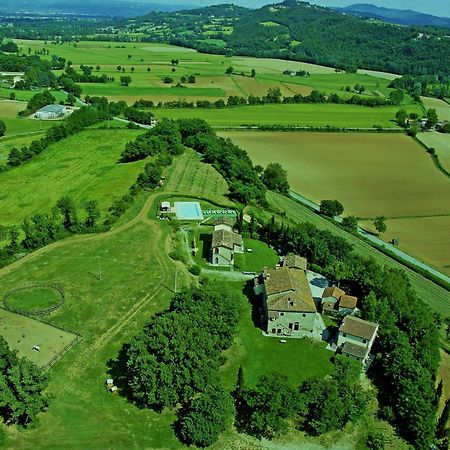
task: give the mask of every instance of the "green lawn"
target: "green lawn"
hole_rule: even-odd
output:
[[[282,125],[321,127],[327,126],[355,128],[372,128],[376,125],[391,128],[397,128],[394,120],[398,107],[386,107],[372,108],[354,105],[322,104],[283,104],[277,105],[248,106],[219,109],[168,109],[164,108],[152,110],[158,118],[166,117],[175,119],[182,118],[198,117],[206,120],[213,126],[223,127],[232,126]],[[419,106],[412,105],[408,108],[408,112],[419,112]]]
[[[5,122],[6,128],[6,137],[11,137],[19,135],[23,135],[42,132],[55,125],[59,123],[58,121],[44,121],[31,119],[27,118],[7,117],[0,117],[1,121]],[[0,139],[0,143],[2,142]]]
[[[31,99],[35,94],[43,91],[43,89],[25,90],[21,90],[11,89],[8,87],[3,86],[2,88],[0,85],[0,99],[9,99],[11,93],[14,93],[16,100],[21,101],[27,101]],[[55,97],[57,104],[61,101],[65,101],[68,96],[60,91],[51,90],[51,94]]]
[[[316,376],[322,377],[331,372],[333,367],[330,359],[334,354],[326,349],[326,343],[306,339],[288,339],[286,344],[279,343],[280,339],[276,337],[264,337],[260,328],[256,327],[252,319],[252,306],[249,302],[245,302],[241,316],[238,334],[233,346],[225,352],[227,360],[220,373],[223,381],[230,389],[235,386],[238,368],[241,364],[244,369],[244,376],[246,385],[253,386],[261,375],[277,372],[286,377],[294,386],[298,386],[300,382],[308,378]],[[242,284],[234,283],[229,283],[229,289],[242,290]]]
[[[18,224],[26,217],[38,212],[47,213],[61,195],[71,195],[80,205],[89,198],[96,198],[99,202],[100,207],[104,210],[110,206],[114,200],[122,196],[133,183],[145,164],[145,161],[123,164],[116,163],[126,142],[134,139],[142,130],[112,129],[108,130],[86,130],[51,146],[30,161],[16,168],[0,174],[0,183],[2,187],[0,194],[0,223],[9,224]]]
[[[181,97],[185,96],[189,97],[191,96],[200,97],[204,96],[217,97],[222,97],[225,95],[223,90],[219,88],[179,87],[172,87],[169,85],[166,87],[148,87],[130,86],[126,87],[119,84],[111,84],[79,83],[82,87],[84,95],[97,96],[138,96],[141,98],[163,95]]]
[[[32,310],[48,308],[58,303],[62,298],[60,293],[56,290],[52,288],[42,287],[31,287],[31,288],[13,292],[8,298],[8,303],[12,308],[16,308],[24,310]]]
[[[279,258],[275,251],[269,248],[267,244],[256,239],[244,238],[244,244],[245,254],[235,254],[235,269],[240,270],[254,272],[260,272],[265,267],[269,267],[273,268],[278,262]],[[249,248],[253,251],[248,252]]]

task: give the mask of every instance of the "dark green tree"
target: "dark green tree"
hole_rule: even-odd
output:
[[[6,132],[6,125],[4,121],[0,120],[0,137],[4,136]]]
[[[129,86],[132,80],[130,76],[121,76],[120,78],[120,82],[122,86]]]
[[[397,112],[395,117],[397,122],[400,126],[404,126],[407,118],[407,113],[405,109],[402,109]]]
[[[95,227],[97,221],[100,216],[100,212],[98,204],[98,200],[92,199],[86,202],[84,206],[87,214],[85,221],[85,226],[89,228],[91,228]]]
[[[47,385],[47,377],[32,363],[23,358],[19,358],[15,351],[10,350],[8,345],[4,338],[0,335],[0,416],[6,424],[16,424],[27,426],[33,423],[38,413],[45,409],[48,403],[46,396],[42,394]]]
[[[57,201],[56,206],[59,210],[63,216],[63,226],[67,231],[76,232],[78,226],[77,209],[75,203],[71,197],[67,196],[63,196]]]
[[[297,391],[291,387],[284,376],[278,373],[271,373],[273,374],[261,376],[255,388],[246,390],[243,396],[246,403],[249,409],[249,413],[244,426],[247,432],[257,437],[264,437],[270,439],[279,434],[287,429],[287,419],[294,417],[297,411],[299,397]]]
[[[427,110],[427,118],[426,127],[429,129],[435,127],[438,122],[438,118],[437,114],[436,109],[432,108]]]
[[[264,171],[261,178],[266,187],[271,190],[282,193],[288,193],[290,187],[287,178],[287,171],[282,167],[280,163],[270,163]]]
[[[378,216],[373,223],[377,232],[380,234],[384,233],[387,229],[386,218],[383,216]]]
[[[322,200],[320,203],[320,207],[319,212],[324,215],[327,216],[332,217],[341,215],[343,213],[344,209],[343,205],[338,201],[336,200]]]
[[[348,231],[353,233],[357,232],[358,224],[358,218],[355,216],[347,216],[343,218],[341,223],[342,227]]]
[[[188,445],[194,445],[198,447],[207,447],[216,442],[220,434],[227,429],[234,414],[234,410],[233,399],[225,389],[219,385],[210,385],[197,397],[190,401],[179,411],[177,427],[179,436],[181,441]]]
[[[447,399],[443,410],[437,424],[436,431],[436,436],[438,439],[442,439],[446,437],[449,431],[447,424],[450,418],[450,399]]]

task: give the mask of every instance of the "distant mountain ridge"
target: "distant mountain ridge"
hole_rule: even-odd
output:
[[[444,17],[439,17],[410,10],[403,10],[381,7],[371,4],[355,4],[344,7],[334,7],[333,9],[337,11],[354,15],[365,18],[371,18],[402,25],[434,26],[450,28],[450,18]]]
[[[0,14],[8,14],[15,15],[26,14],[52,16],[53,15],[65,15],[91,17],[129,17],[140,16],[152,12],[173,12],[185,9],[191,9],[197,7],[193,4],[175,5],[170,5],[162,3],[155,3],[142,0],[133,1],[125,0],[110,0],[106,2],[99,0],[41,0],[38,2],[35,0],[0,0]]]

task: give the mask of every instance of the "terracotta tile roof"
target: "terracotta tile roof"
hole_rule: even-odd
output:
[[[268,277],[265,281],[266,292],[268,296],[267,302],[268,310],[278,311],[313,312],[317,311],[310,289],[308,281],[303,270],[291,269],[287,267],[283,267],[279,269],[272,269],[265,272]]]
[[[342,308],[347,308],[352,309],[356,308],[358,298],[353,296],[347,295],[342,295],[339,302],[339,307]]]
[[[369,349],[360,345],[355,344],[350,342],[345,342],[342,348],[342,354],[346,355],[346,354],[357,357],[362,359],[366,358],[369,352]]]
[[[341,296],[345,295],[345,291],[337,287],[334,286],[325,288],[321,298],[332,297],[333,297],[337,299],[340,299]]]
[[[288,267],[302,270],[307,270],[307,259],[295,254],[289,254],[284,258],[283,265]]]
[[[372,339],[376,333],[378,328],[378,324],[371,322],[366,321],[356,317],[348,315],[344,318],[342,323],[339,329],[339,332],[346,333],[368,340]]]
[[[232,250],[235,244],[242,246],[243,242],[242,236],[232,231],[221,229],[213,231],[212,242],[212,247],[214,248],[219,247],[223,247],[228,248]]]

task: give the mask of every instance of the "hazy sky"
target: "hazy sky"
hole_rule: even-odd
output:
[[[386,7],[400,9],[410,9],[434,15],[450,17],[450,0],[310,0],[310,3],[319,4],[325,6],[344,6],[359,3],[370,3]],[[165,3],[180,4],[193,4],[201,6],[209,4],[230,3],[235,3],[243,6],[252,7],[259,7],[269,3],[275,3],[279,1],[275,1],[267,0],[166,0]],[[156,4],[159,0],[153,0]]]

